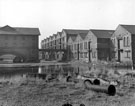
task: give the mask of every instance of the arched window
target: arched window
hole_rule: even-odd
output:
[[[129,46],[129,37],[127,37],[127,46]]]
[[[126,37],[124,37],[123,44],[123,46],[126,46]]]

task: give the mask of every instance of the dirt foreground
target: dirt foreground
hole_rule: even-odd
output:
[[[117,87],[117,92],[115,96],[109,96],[108,94],[99,92],[95,92],[91,90],[87,90],[84,86],[83,82],[81,80],[77,83],[69,82],[68,83],[63,80],[59,81],[54,80],[56,81],[46,82],[47,81],[41,79],[29,78],[24,77],[18,82],[10,82],[8,81],[0,83],[0,106],[62,106],[63,104],[68,102],[69,103],[73,105],[71,106],[80,106],[80,104],[84,104],[86,106],[135,106],[135,84],[134,86],[135,81],[131,77],[127,78],[128,77],[121,79],[121,83],[123,83],[123,84]]]

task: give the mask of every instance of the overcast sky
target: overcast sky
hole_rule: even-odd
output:
[[[57,31],[62,31],[62,29],[70,28],[77,29],[111,29],[115,30],[119,23],[120,24],[134,24],[135,26],[135,0],[0,0],[0,26],[8,25],[12,27],[38,27],[40,30],[41,35],[40,37],[40,41],[45,38],[53,34],[57,33]]]

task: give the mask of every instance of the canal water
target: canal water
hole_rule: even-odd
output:
[[[0,67],[0,82],[3,81],[8,81],[12,80],[14,83],[14,81],[18,81],[22,79],[21,78],[28,76],[26,75],[38,74],[42,74],[46,76],[46,77],[50,77],[54,79],[58,79],[60,76],[64,77],[68,76],[72,76],[77,77],[78,75],[83,73],[84,72],[88,73],[93,70],[94,70],[95,73],[97,71],[98,72],[97,69],[93,69],[89,67],[85,66],[72,66],[68,64],[69,65],[47,65],[39,67],[38,66],[32,67]],[[112,72],[113,72],[117,70],[120,72],[132,71],[130,70],[132,69],[120,69],[112,68],[114,69],[109,69],[111,73]],[[105,74],[103,73],[102,73],[100,74]],[[30,77],[29,75],[28,77]]]
[[[31,75],[35,75],[40,74],[45,75],[50,77],[54,77],[52,78],[55,79],[59,77],[61,74],[64,77],[70,75],[76,74],[77,75],[76,73],[78,72],[78,68],[74,67],[72,67],[69,65],[44,65],[46,66],[37,67],[39,66],[29,67],[0,67],[0,82],[3,81],[18,81],[22,79],[20,78],[29,77],[34,77]]]

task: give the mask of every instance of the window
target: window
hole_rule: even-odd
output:
[[[95,58],[96,58],[96,52],[92,52],[92,57]]]
[[[124,37],[123,44],[124,47],[130,46],[130,42],[129,37]]]
[[[79,55],[80,58],[83,58],[83,54],[82,51]]]
[[[56,44],[56,39],[54,42],[55,46]]]
[[[74,50],[76,50],[76,44],[74,44]]]
[[[81,49],[83,49],[83,43],[81,43]]]
[[[79,57],[82,58],[82,53],[79,53]]]
[[[73,50],[73,45],[71,45],[71,50]]]
[[[76,52],[75,54],[75,58],[77,58],[78,54]]]
[[[84,42],[84,49],[87,49],[87,42]]]
[[[77,44],[75,44],[75,50],[77,50]]]
[[[59,40],[59,44],[63,43],[62,42],[61,37]]]
[[[88,53],[86,51],[84,54],[84,58],[87,58],[88,57]]]
[[[126,37],[124,37],[123,46],[126,46]]]
[[[127,37],[127,46],[130,46],[129,37]]]
[[[82,53],[82,58],[84,58],[84,53]]]
[[[130,51],[126,51],[126,55],[127,54],[125,58],[130,58]]]
[[[44,48],[46,49],[47,46],[46,43]]]
[[[83,48],[83,43],[80,43],[80,50],[84,49]]]
[[[65,39],[63,36],[63,43]]]
[[[77,44],[75,44],[74,49],[75,50],[77,50]]]

